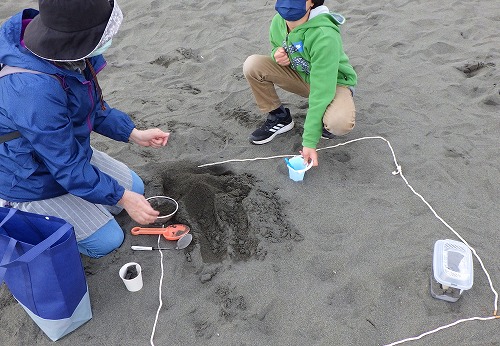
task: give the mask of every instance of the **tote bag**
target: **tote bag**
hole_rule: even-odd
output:
[[[25,212],[10,208],[0,207],[0,285],[4,281],[14,297],[34,321],[51,340],[55,341],[74,330],[92,318],[90,302],[85,275],[72,226],[63,219]]]

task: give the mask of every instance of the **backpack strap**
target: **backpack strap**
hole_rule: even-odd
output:
[[[6,65],[3,65],[2,69],[0,71],[0,78],[10,74],[17,73],[22,73],[22,72],[26,73],[41,74],[45,74],[42,72],[31,70],[26,69],[18,67],[14,67]]]
[[[47,74],[42,72],[33,70],[25,69],[23,68],[10,66],[6,65],[2,65],[0,72],[0,78],[1,78],[7,75],[17,73],[24,73],[43,74]],[[14,131],[3,135],[0,135],[0,144],[4,142],[12,140],[17,138],[21,136],[20,132],[18,131]],[[53,75],[48,74],[52,77],[56,79],[60,82],[59,78]]]
[[[0,144],[4,142],[12,140],[21,136],[20,132],[18,131],[14,131],[3,135],[0,135]]]

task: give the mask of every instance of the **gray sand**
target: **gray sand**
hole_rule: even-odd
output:
[[[412,337],[463,318],[493,315],[494,297],[478,261],[474,259],[474,284],[455,304],[435,299],[429,294],[433,245],[439,239],[458,239],[406,185],[401,176],[392,174],[396,169],[390,149],[382,139],[368,139],[318,152],[321,165],[308,171],[302,183],[290,181],[283,159],[234,162],[199,169],[200,164],[236,159],[298,154],[307,100],[282,92],[283,100],[297,124],[293,130],[262,146],[249,145],[247,137],[262,120],[242,73],[242,65],[248,54],[269,52],[268,25],[274,13],[274,1],[179,1],[120,1],[126,19],[105,56],[109,65],[100,75],[100,83],[108,103],[129,113],[139,128],[156,126],[172,132],[167,148],[156,150],[111,141],[96,134],[93,145],[130,165],[146,182],[146,197],[161,194],[175,198],[181,207],[172,222],[189,224],[194,241],[184,250],[163,252],[162,304],[153,339],[155,345],[382,345]],[[499,2],[495,0],[438,2],[393,0],[362,3],[350,0],[338,2],[326,1],[327,7],[348,17],[343,29],[344,46],[359,76],[356,99],[358,125],[347,137],[320,143],[320,148],[367,136],[382,136],[390,141],[407,180],[480,255],[496,288],[500,280],[498,249],[500,182],[500,89]],[[127,236],[121,248],[99,260],[83,258],[94,316],[92,320],[56,343],[60,345],[149,345],[159,301],[160,255],[157,251],[132,252],[130,245],[157,246],[158,236],[131,236],[130,229],[136,225],[125,213],[117,217]],[[0,287],[0,340],[2,345],[54,345],[23,311],[4,285]],[[436,333],[407,345],[496,345],[500,341],[498,321],[473,321]],[[117,274],[120,267],[131,260],[142,264],[144,287],[137,293],[128,292]],[[5,0],[0,5],[1,21],[26,5],[36,7],[36,2]],[[160,238],[160,246],[172,245]]]

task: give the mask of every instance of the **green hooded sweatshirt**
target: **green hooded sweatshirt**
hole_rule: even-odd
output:
[[[357,82],[357,76],[343,49],[339,26],[339,22],[334,18],[338,18],[343,21],[343,17],[337,14],[330,14],[324,5],[312,10],[308,21],[295,28],[288,34],[285,20],[278,13],[272,20],[269,36],[273,48],[271,55],[274,60],[274,53],[280,47],[285,48],[290,60],[290,67],[296,71],[310,85],[309,104],[308,110],[304,124],[304,128],[302,144],[304,147],[315,148],[321,137],[323,124],[322,119],[327,107],[332,101],[335,95],[337,85],[355,86]]]

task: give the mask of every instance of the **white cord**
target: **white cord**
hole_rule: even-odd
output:
[[[500,318],[500,316],[492,316],[488,317],[475,317],[464,319],[458,320],[450,324],[442,326],[430,331],[423,333],[417,337],[413,337],[405,339],[389,344],[383,345],[386,346],[392,346],[396,345],[401,344],[408,341],[413,341],[421,339],[423,337],[444,329],[457,325],[463,322],[477,320],[485,321]]]
[[[198,166],[198,168],[216,165],[232,162],[242,162],[247,161],[266,160],[271,159],[289,157],[294,156],[296,155],[280,155],[276,156],[266,157],[261,157],[246,159],[231,159],[229,160],[212,163],[205,164],[201,165]]]
[[[440,221],[460,239],[472,252],[479,262],[488,280],[490,288],[494,294],[494,304],[493,316],[487,317],[473,317],[459,320],[450,324],[442,326],[430,331],[424,333],[416,337],[409,338],[385,345],[386,346],[391,346],[403,343],[409,341],[417,340],[423,337],[439,331],[459,324],[463,322],[477,320],[485,321],[500,318],[497,314],[498,306],[498,294],[494,287],[490,276],[476,250],[469,245],[462,236],[449,225],[445,220],[441,218],[433,208],[409,183],[405,176],[403,175],[401,166],[398,164],[396,156],[392,146],[388,140],[380,136],[369,136],[351,140],[338,144],[317,149],[317,151],[343,146],[358,141],[370,139],[380,139],[386,142],[390,149],[392,154],[394,163],[397,169],[391,173],[394,175],[399,175],[411,191],[423,201],[439,221]],[[197,167],[211,166],[225,163],[263,160],[286,157],[295,155],[280,155],[276,156],[252,158],[248,159],[234,159],[218,162],[201,165]]]
[[[153,340],[157,323],[158,321],[159,313],[163,304],[162,299],[162,284],[164,275],[163,256],[163,252],[160,250],[158,250],[160,254],[161,271],[161,275],[159,285],[159,307],[158,307],[153,327],[150,339],[150,346],[154,346],[154,344]],[[160,242],[161,235],[158,235],[157,247],[161,249]]]

